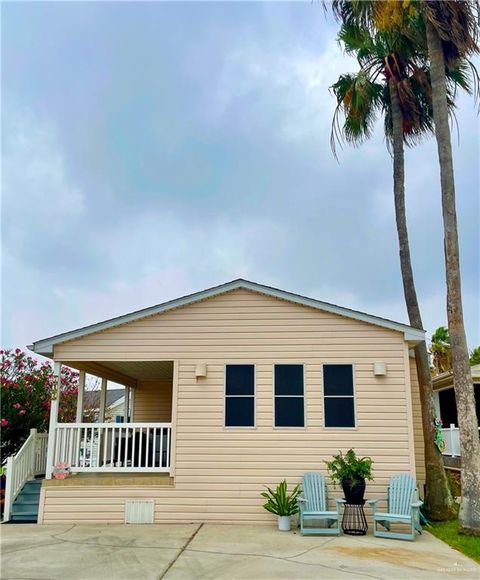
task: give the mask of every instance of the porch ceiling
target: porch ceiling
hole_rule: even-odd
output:
[[[66,365],[112,381],[130,386],[134,386],[137,381],[148,380],[173,379],[173,361],[68,361],[64,361]]]
[[[102,363],[104,366],[138,380],[173,379],[173,361],[110,361]]]

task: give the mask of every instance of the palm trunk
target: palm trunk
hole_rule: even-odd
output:
[[[455,518],[456,511],[444,468],[443,459],[435,443],[435,427],[433,421],[436,415],[429,363],[426,345],[424,341],[415,346],[415,357],[421,403],[426,475],[425,508],[428,516],[433,520],[445,520]],[[393,167],[395,211],[402,278],[404,293],[410,324],[417,328],[422,328],[422,321],[415,287],[411,262],[406,218],[404,180],[404,152],[402,118],[398,95],[394,80],[390,77],[389,88],[391,103],[393,131]]]
[[[459,251],[455,199],[454,175],[448,114],[444,55],[441,40],[433,25],[427,21],[427,39],[431,73],[433,113],[440,168],[443,222],[444,226],[444,245],[447,291],[447,313],[452,349],[452,365],[459,426],[462,469],[461,473],[462,499],[459,517],[461,532],[480,535],[480,440],[478,436],[478,421],[476,415],[474,393],[469,360],[469,356],[463,320]]]

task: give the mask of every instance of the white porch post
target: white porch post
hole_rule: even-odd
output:
[[[56,435],[56,428],[58,420],[58,411],[61,386],[60,382],[61,372],[61,363],[56,361],[55,360],[53,371],[53,382],[50,412],[48,444],[47,450],[46,473],[45,475],[46,479],[51,479],[54,462]]]
[[[31,447],[31,455],[29,463],[31,464],[29,466],[30,470],[29,477],[34,477],[35,475],[36,458],[37,450],[37,429],[35,428],[31,428],[30,431],[30,435],[33,439],[33,443]]]
[[[129,421],[130,401],[130,395],[131,391],[130,387],[126,386],[125,386],[124,407],[124,423],[126,423]]]
[[[99,411],[99,416],[98,421],[102,424],[105,420],[106,401],[107,387],[107,379],[103,378],[102,377],[101,386],[100,400]]]
[[[79,371],[78,388],[77,404],[76,417],[76,423],[81,423],[83,419],[84,392],[85,390],[85,371]]]
[[[450,426],[451,453],[452,458],[453,457],[460,456],[461,454],[459,443],[459,431],[455,424],[451,423]]]
[[[130,388],[131,395],[130,408],[130,414],[132,421],[133,422],[134,422],[135,410],[135,399],[136,387],[132,387],[134,388]]]
[[[10,518],[11,507],[13,502],[12,500],[13,492],[13,479],[12,475],[14,468],[14,456],[8,456],[6,464],[6,471],[7,475],[6,479],[5,498],[3,520],[4,518],[4,522],[9,522]]]

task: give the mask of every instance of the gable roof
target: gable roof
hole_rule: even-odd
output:
[[[84,403],[88,406],[95,408],[99,408],[100,404],[100,390],[85,390],[84,395]],[[119,400],[124,398],[125,389],[121,388],[122,389],[107,389],[106,394],[106,408],[108,408],[119,401]]]
[[[185,306],[239,289],[245,289],[272,297],[357,320],[404,333],[405,340],[416,343],[424,340],[425,331],[408,325],[358,311],[303,296],[242,279],[237,279],[230,282],[163,303],[71,331],[36,341],[28,347],[39,355],[52,356],[54,345],[118,326],[150,316],[163,313],[173,309]]]

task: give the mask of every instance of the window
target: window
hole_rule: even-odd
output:
[[[275,390],[275,427],[304,427],[305,423],[304,414],[304,369],[303,365],[295,364],[276,364],[274,370]]]
[[[325,427],[355,427],[354,391],[353,374],[353,366],[349,364],[324,364],[323,369],[324,399],[324,405]]]
[[[225,427],[253,427],[255,424],[255,376],[254,365],[246,364],[241,364],[237,365],[226,365],[225,400]]]

